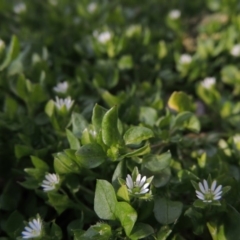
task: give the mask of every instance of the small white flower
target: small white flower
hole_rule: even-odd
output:
[[[181,15],[181,14],[180,10],[176,9],[173,9],[175,10],[171,10],[169,13],[169,16],[170,18],[175,20],[179,18]]]
[[[190,64],[192,62],[192,58],[191,55],[187,54],[182,54],[180,57],[180,63],[183,64]]]
[[[233,136],[233,140],[235,144],[236,144],[240,143],[240,134],[237,134]]]
[[[34,219],[27,224],[29,225],[25,227],[23,232],[22,233],[22,238],[24,239],[28,239],[40,237],[42,232],[42,222],[40,218],[36,218],[38,219]]]
[[[202,183],[200,182],[198,183],[200,191],[196,190],[196,196],[201,200],[203,200],[203,202],[209,202],[209,203],[213,201],[213,200],[217,200],[221,199],[222,195],[222,185],[219,185],[217,188],[217,183],[215,179],[212,183],[210,188],[208,185],[208,182],[204,179]]]
[[[45,192],[50,191],[55,189],[57,184],[59,184],[60,179],[59,179],[58,175],[54,174],[51,174],[49,173],[45,175],[45,181],[44,179],[41,185],[43,188],[43,189]]]
[[[98,32],[94,31],[93,35],[97,38],[99,42],[104,44],[108,42],[111,38],[111,33],[108,31],[103,32],[99,34]]]
[[[51,5],[53,6],[57,6],[58,2],[57,0],[48,0]]]
[[[87,7],[88,12],[90,13],[94,13],[95,12],[97,8],[97,4],[95,2],[91,2],[93,3],[90,3]]]
[[[19,3],[15,5],[13,9],[13,10],[16,14],[20,14],[26,11],[26,7],[25,3]]]
[[[149,190],[148,186],[149,188],[150,183],[147,183],[146,180],[147,180],[146,176],[145,176],[141,178],[141,174],[138,174],[136,179],[134,182],[132,178],[128,173],[126,180],[126,184],[129,192],[133,194],[139,195],[140,194],[144,194],[148,192]]]
[[[5,46],[5,42],[1,39],[0,40],[0,53],[4,50]]]
[[[65,81],[61,83],[59,83],[52,89],[56,92],[61,93],[66,93],[66,92],[68,88],[68,83],[69,82]]]
[[[216,78],[214,77],[208,77],[204,79],[201,83],[201,84],[204,88],[209,89],[214,85],[215,85],[216,81]]]
[[[240,44],[237,44],[233,46],[230,52],[232,56],[236,57],[240,56]]]
[[[68,97],[64,99],[56,97],[56,101],[54,102],[56,107],[60,110],[65,106],[67,110],[71,110],[70,109],[72,106],[74,102],[70,97]]]

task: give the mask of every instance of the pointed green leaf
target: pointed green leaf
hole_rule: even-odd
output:
[[[82,166],[90,169],[93,168],[97,167],[103,163],[105,160],[106,162],[107,157],[101,146],[95,143],[89,143],[91,144],[87,144],[79,148],[77,152],[76,151],[76,156],[78,160],[79,165],[83,165]]]
[[[102,122],[102,138],[104,143],[108,146],[116,145],[119,143],[120,139],[120,137],[118,129],[118,113],[117,106],[116,106],[107,111],[107,112],[104,116]]]
[[[97,180],[95,195],[94,200],[94,209],[99,218],[106,220],[114,220],[116,219],[115,212],[117,201],[116,197],[115,192],[111,184],[105,180]]]
[[[121,223],[121,224],[124,229],[127,236],[129,236],[132,230],[137,219],[137,213],[133,207],[129,204],[125,202],[118,202],[116,206],[115,213],[115,214],[117,218]]]
[[[130,239],[135,240],[141,239],[146,237],[154,233],[154,230],[150,225],[142,223],[136,223],[132,231],[130,236],[129,237]]]
[[[167,199],[159,197],[156,197],[154,201],[154,213],[155,217],[159,223],[164,224],[169,224],[175,222],[180,216],[182,212],[183,204],[180,202],[167,200]]]
[[[7,67],[8,67],[8,66],[11,62],[12,61],[16,58],[19,52],[19,43],[17,38],[14,34],[11,39],[11,41],[6,57],[4,61],[0,66],[0,71],[1,71]]]
[[[79,141],[70,130],[66,129],[67,138],[71,149],[76,150],[78,150],[80,147],[80,143]]]
[[[154,134],[151,129],[145,127],[139,126],[135,127],[130,127],[125,133],[123,137],[125,142],[125,144],[135,144],[140,143],[144,140],[146,140],[154,136]]]
[[[187,111],[191,111],[193,107],[192,106],[192,102],[190,98],[186,93],[182,92],[175,92],[177,91],[173,92],[168,101],[168,106],[172,109],[178,112]]]
[[[94,106],[92,118],[92,123],[94,126],[97,132],[98,131],[101,129],[102,125],[102,120],[104,116],[107,111],[106,109],[97,104]]]
[[[143,161],[143,166],[149,170],[154,173],[156,172],[157,173],[162,170],[170,166],[171,160],[172,159],[171,152],[169,151],[166,152],[160,155],[155,155],[151,154],[146,156],[144,156]]]

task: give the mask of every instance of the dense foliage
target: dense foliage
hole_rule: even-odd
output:
[[[0,200],[0,240],[16,239],[89,240],[127,239],[178,240],[240,240],[240,71],[240,6],[237,0],[172,1],[162,0],[137,1],[133,0],[112,1],[72,0],[52,0],[16,1],[0,1]]]

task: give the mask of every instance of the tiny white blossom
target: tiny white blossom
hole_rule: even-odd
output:
[[[69,82],[65,81],[61,83],[59,83],[52,89],[56,92],[61,93],[66,93],[66,92],[68,88],[68,83]]]
[[[1,38],[0,41],[0,53],[5,47],[5,43]]]
[[[108,31],[103,32],[99,34],[97,31],[94,31],[93,35],[96,37],[99,42],[104,44],[108,42],[111,38],[111,33]]]
[[[181,14],[180,10],[176,9],[173,9],[175,10],[171,10],[169,13],[169,16],[170,18],[175,20],[179,18],[181,15]]]
[[[90,3],[87,7],[88,12],[91,13],[95,12],[97,8],[97,4],[95,2],[91,2],[93,3]]]
[[[149,190],[148,186],[149,188],[150,183],[147,183],[146,180],[147,180],[146,176],[145,176],[141,178],[141,174],[138,174],[136,179],[134,182],[132,178],[128,173],[126,180],[126,184],[129,192],[133,194],[139,195],[140,194],[144,194],[148,192]]]
[[[187,54],[182,54],[180,57],[180,63],[183,64],[190,64],[192,62],[192,58],[191,55]]]
[[[237,44],[233,46],[230,52],[232,56],[236,57],[240,56],[240,44]]]
[[[26,7],[25,3],[19,3],[15,5],[14,6],[13,10],[16,14],[20,14],[26,11]]]
[[[41,185],[43,188],[43,189],[45,192],[50,191],[55,189],[57,184],[59,184],[60,180],[58,176],[59,175],[53,174],[48,173],[48,174],[45,175],[45,179],[43,181]]]
[[[211,187],[209,187],[208,182],[204,179],[202,183],[200,182],[198,183],[200,191],[196,190],[196,196],[201,200],[203,200],[203,202],[209,202],[209,203],[213,201],[213,200],[217,200],[221,199],[222,195],[222,185],[217,186],[217,184],[216,180],[213,181],[211,185]]]
[[[64,99],[56,97],[56,101],[54,102],[56,107],[60,110],[65,106],[67,110],[71,110],[70,109],[72,106],[74,102],[70,97],[68,97]]]
[[[214,77],[208,77],[204,79],[201,83],[201,84],[204,88],[209,89],[214,85],[215,85],[216,81],[216,78]]]
[[[23,232],[22,233],[22,238],[24,239],[28,239],[37,238],[41,236],[42,230],[42,222],[40,218],[35,218],[37,219],[34,219],[27,224],[29,225],[25,227]]]
[[[236,144],[240,143],[240,134],[237,134],[233,136],[233,140],[235,144]]]
[[[53,6],[57,6],[58,2],[57,0],[49,0],[49,3]]]

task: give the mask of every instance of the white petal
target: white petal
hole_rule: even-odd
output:
[[[222,197],[220,196],[216,196],[212,199],[217,200],[218,200]]]
[[[214,194],[216,194],[222,190],[222,185],[219,185],[215,190],[213,193]]]
[[[196,190],[196,194],[204,198],[204,194],[199,191]]]
[[[199,187],[202,193],[206,193],[205,189],[204,188],[202,183],[200,181],[199,183]]]
[[[141,189],[143,190],[143,189],[147,188],[150,184],[151,183],[145,183]]]
[[[138,186],[141,179],[141,174],[138,174],[136,180],[136,185]]]
[[[214,191],[216,187],[217,182],[216,181],[215,179],[212,183],[211,187],[211,191]]]
[[[128,188],[132,189],[133,187],[133,183],[132,178],[128,173],[126,180],[126,184]]]
[[[147,193],[149,190],[148,188],[144,189],[141,189],[140,193],[143,194]]]
[[[142,187],[146,180],[146,176],[144,176],[141,180],[139,185],[137,186]]]
[[[198,195],[196,195],[197,197],[198,198],[202,200],[206,199],[204,197],[204,196],[196,194]]]
[[[222,195],[222,191],[218,192],[218,193],[214,195],[216,197]]]
[[[209,187],[207,182],[204,178],[203,182],[206,193],[209,189]]]

